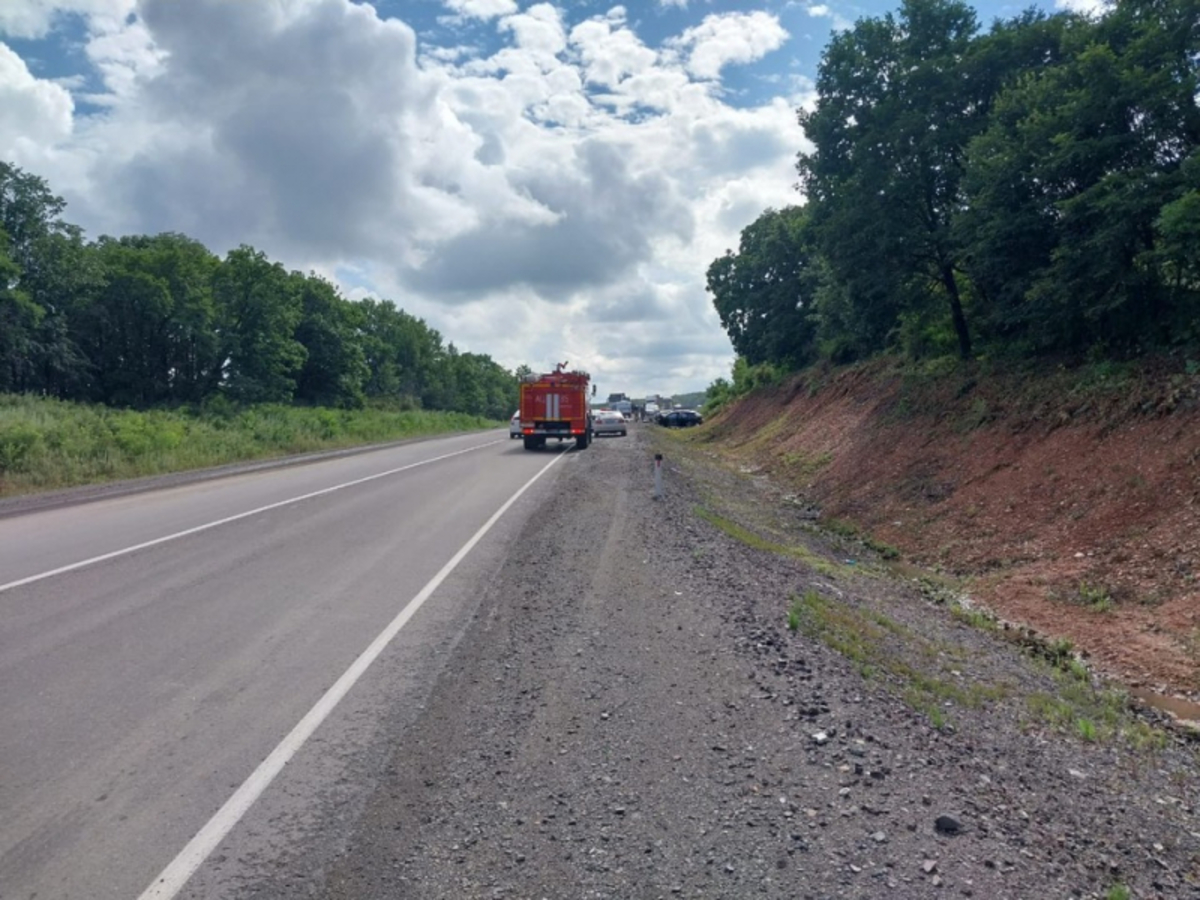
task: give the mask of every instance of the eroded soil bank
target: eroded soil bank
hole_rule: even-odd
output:
[[[1200,376],[1193,365],[1158,362],[1139,365],[997,373],[974,367],[937,375],[919,375],[892,362],[813,372],[732,405],[695,437],[746,471],[770,476],[835,530],[861,534],[899,551],[902,559],[961,577],[971,596],[1007,620],[1027,624],[1048,636],[1068,639],[1099,668],[1136,687],[1192,696],[1200,690]]]

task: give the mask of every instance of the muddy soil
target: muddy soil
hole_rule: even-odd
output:
[[[922,566],[935,567],[964,579],[974,597],[1007,619],[1074,642],[1103,670],[1138,688],[1200,702],[1200,373],[1158,359],[1111,371],[1102,367],[1071,370],[1050,366],[1027,372],[984,371],[977,365],[937,377],[923,377],[895,361],[883,360],[856,367],[810,371],[773,390],[759,392],[725,410],[706,431],[705,439],[747,468],[768,474],[818,508],[825,522],[853,525]]]
[[[716,464],[704,454],[647,425],[564,460],[556,495],[527,525],[417,720],[395,736],[395,758],[356,825],[345,853],[310,883],[305,894],[339,900],[374,898],[871,898],[1200,898],[1200,827],[1196,743],[1136,716],[1066,660],[1041,660],[930,588],[923,589],[810,530],[803,512],[762,483]],[[653,500],[650,461],[655,448],[667,453],[665,499]],[[255,896],[295,896],[294,882],[285,889],[261,885]]]

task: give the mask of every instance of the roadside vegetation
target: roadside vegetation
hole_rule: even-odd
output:
[[[805,204],[767,210],[741,233],[740,245],[711,263],[707,274],[714,305],[739,357],[731,375],[710,386],[707,413],[751,391],[780,384],[789,373],[820,363],[846,364],[886,353],[904,356],[936,376],[950,374],[962,362],[972,362],[986,378],[988,368],[1047,358],[1087,364],[1103,385],[1130,374],[1125,361],[1149,355],[1171,355],[1192,375],[1200,364],[1200,175],[1200,41],[1192,0],[1117,0],[1098,15],[1029,10],[984,29],[970,6],[958,0],[903,0],[897,13],[862,19],[833,38],[822,53],[814,105],[797,112],[808,143],[796,164]],[[965,431],[987,420],[991,411],[981,401],[962,424]]]
[[[1099,745],[1127,747],[1139,753],[1161,749],[1169,740],[1168,732],[1139,716],[1129,694],[1118,685],[1094,674],[1068,639],[1041,635],[1030,629],[1003,623],[992,612],[971,605],[959,580],[894,561],[891,548],[863,538],[854,527],[837,521],[809,525],[803,529],[817,540],[798,543],[781,532],[770,503],[737,501],[742,492],[733,489],[707,497],[694,514],[737,542],[757,550],[797,559],[834,585],[859,577],[916,590],[927,606],[920,615],[926,626],[914,626],[912,616],[857,596],[869,592],[808,589],[788,594],[781,605],[780,627],[825,645],[846,659],[863,679],[892,693],[939,730],[954,730],[956,714],[1002,702],[1011,705],[1020,728]],[[1014,682],[973,670],[970,652],[941,625],[930,627],[929,616],[939,616],[1019,649],[1031,674]],[[684,433],[657,433],[678,464],[690,467],[718,466],[734,478],[728,459],[719,464],[706,449],[701,428]],[[868,558],[853,561],[843,558],[849,541],[871,552]],[[1081,601],[1097,610],[1096,592],[1089,587]]]
[[[0,161],[0,392],[30,394],[131,409],[161,409],[218,401],[239,404],[276,403],[355,409],[376,402],[401,408],[463,412],[500,421],[510,415],[517,398],[517,378],[485,355],[461,352],[427,324],[384,299],[349,300],[320,275],[289,271],[250,246],[240,246],[220,258],[194,239],[176,233],[85,239],[81,230],[64,219],[65,204],[41,178]]]
[[[250,246],[238,247],[220,258],[194,239],[175,233],[86,239],[81,230],[64,219],[65,204],[41,178],[0,160],[0,496],[420,435],[492,426],[508,418],[516,404],[519,372],[510,372],[483,354],[461,352],[422,320],[381,298],[348,299],[320,275],[289,271]]]
[[[494,427],[499,423],[480,416],[454,412],[374,408],[354,409],[325,409],[268,404],[240,407],[221,402],[172,410],[120,410],[98,405],[0,393],[0,496],[5,496],[232,463],[456,431]]]

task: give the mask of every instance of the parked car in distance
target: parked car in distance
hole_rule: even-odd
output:
[[[603,410],[594,414],[593,421],[593,434],[597,436],[604,434],[618,434],[622,436],[627,435],[627,425],[624,417],[620,412]]]
[[[661,413],[658,418],[658,423],[666,427],[689,427],[702,424],[703,418],[700,414],[692,410],[680,409],[675,409],[668,412]]]
[[[520,412],[519,410],[513,414],[510,420],[510,439],[520,438],[523,436],[522,433],[520,421]]]

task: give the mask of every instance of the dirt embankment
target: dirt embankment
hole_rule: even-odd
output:
[[[822,521],[844,531],[853,528],[899,550],[903,559],[965,577],[970,595],[1005,619],[1025,623],[1046,634],[1069,639],[1103,669],[1137,686],[1194,694],[1200,690],[1200,373],[1165,363],[996,374],[974,370],[919,376],[886,361],[866,366],[809,372],[778,388],[740,401],[715,418],[707,436],[748,470],[765,472],[819,510]]]

